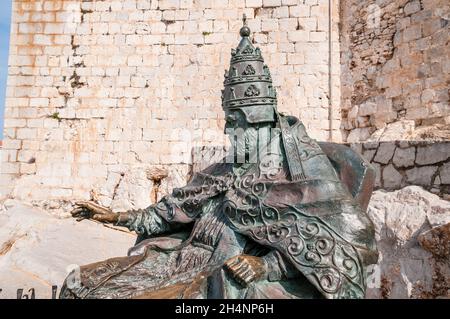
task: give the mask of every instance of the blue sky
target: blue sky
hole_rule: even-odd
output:
[[[3,126],[6,85],[8,70],[8,64],[9,42],[10,27],[11,15],[11,0],[2,0],[2,4],[0,12],[0,141],[3,137]]]

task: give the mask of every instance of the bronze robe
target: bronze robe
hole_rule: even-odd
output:
[[[122,224],[139,234],[136,246],[130,249],[128,257],[115,258],[81,267],[81,282],[74,287],[63,286],[61,298],[320,298],[364,298],[366,265],[376,263],[378,256],[375,245],[373,225],[365,212],[368,198],[360,198],[362,190],[370,186],[371,176],[364,161],[360,160],[355,176],[359,174],[369,180],[354,184],[345,183],[335,168],[340,165],[341,171],[345,165],[345,156],[334,154],[333,164],[324,152],[325,148],[308,137],[301,122],[291,117],[290,128],[300,151],[305,179],[295,182],[290,180],[284,152],[266,154],[255,164],[237,165],[218,163],[196,174],[185,187],[174,189],[172,194],[146,209],[130,212],[130,218]],[[239,254],[250,254],[264,258],[268,266],[268,277],[247,287],[240,286],[222,267],[226,260]],[[330,147],[329,154],[337,149]]]

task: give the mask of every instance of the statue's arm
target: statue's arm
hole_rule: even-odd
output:
[[[135,231],[138,235],[142,235],[146,237],[157,235],[169,232],[175,228],[174,225],[172,225],[160,216],[155,212],[154,206],[147,207],[149,208],[128,211],[124,213],[120,213],[118,219],[117,225],[125,227],[132,231]]]
[[[175,232],[179,230],[185,225],[194,222],[195,216],[191,217],[184,212],[183,209],[174,204],[171,196],[166,196],[158,203],[150,206],[145,209],[131,210],[124,213],[120,213],[117,221],[117,225],[125,227],[141,236],[147,237]]]
[[[181,229],[185,225],[193,222],[204,210],[208,210],[209,205],[213,202],[211,200],[225,191],[220,183],[209,183],[214,180],[211,176],[207,175],[211,180],[204,181],[205,177],[201,175],[190,184],[182,188],[174,189],[171,195],[166,195],[156,204],[142,210],[134,210],[119,214],[117,224],[126,227],[144,237],[148,237],[165,233],[172,233]],[[219,182],[223,181],[219,179]]]

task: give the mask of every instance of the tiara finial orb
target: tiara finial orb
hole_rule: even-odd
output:
[[[247,18],[246,14],[243,14],[243,26],[240,30],[240,35],[243,37],[249,37],[251,32],[250,28],[247,25]]]

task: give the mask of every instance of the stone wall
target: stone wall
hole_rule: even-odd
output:
[[[363,141],[368,139],[372,133],[394,122],[406,121],[407,130],[397,133],[396,139],[402,139],[412,128],[436,124],[444,125],[450,131],[450,106],[449,94],[450,72],[450,5],[448,0],[351,0],[341,2],[341,44],[342,124],[344,137],[349,142]]]
[[[167,191],[171,186],[183,184],[188,174],[191,149],[197,146],[224,145],[223,120],[220,100],[224,69],[229,66],[230,50],[238,45],[242,14],[246,13],[249,25],[254,33],[254,42],[260,47],[271,70],[278,93],[280,110],[301,117],[313,137],[323,140],[330,139],[339,140],[339,111],[329,109],[329,98],[333,97],[333,106],[340,102],[339,87],[338,3],[333,1],[332,48],[330,62],[329,19],[329,0],[150,0],[104,1],[80,0],[74,1],[14,0],[9,74],[5,116],[5,137],[2,153],[0,184],[0,197],[8,195],[28,200],[88,198],[104,198],[106,202],[122,197],[132,200],[133,189],[120,189],[119,184],[125,180],[138,180],[142,187],[152,188],[155,179],[148,170],[155,167],[167,169],[169,176],[156,184]],[[334,119],[330,124],[329,113]]]
[[[392,142],[369,142],[352,144],[351,147],[362,155],[377,169],[376,189],[393,190],[397,190],[410,185],[418,185],[431,192],[442,196],[450,200],[450,142],[402,141]]]

